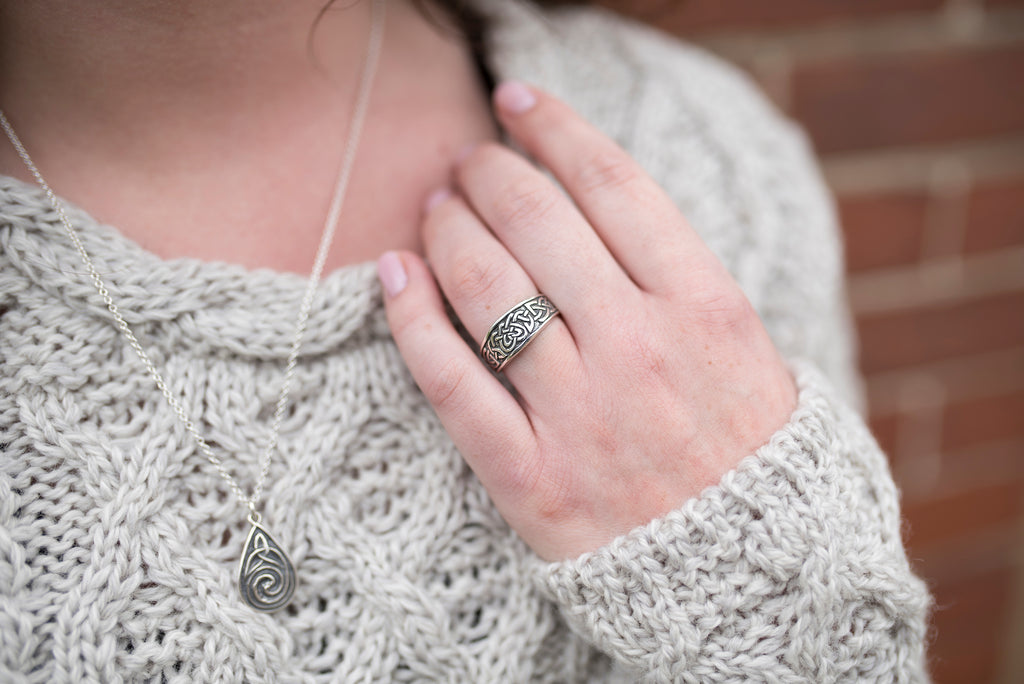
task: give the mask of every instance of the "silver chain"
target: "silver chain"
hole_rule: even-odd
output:
[[[80,256],[96,289],[116,323],[118,328],[199,448],[229,486],[242,505],[249,508],[249,521],[259,523],[261,517],[256,508],[261,498],[273,454],[276,448],[295,370],[313,300],[335,232],[361,137],[382,45],[386,0],[373,0],[371,30],[351,123],[331,203],[311,273],[301,303],[280,392],[276,403],[270,435],[260,459],[260,472],[252,494],[248,496],[199,432],[180,401],[173,395],[163,377],[139,342],[137,337],[122,315],[66,213],[63,204],[45,180],[1,109],[0,124],[29,171],[44,191]]]

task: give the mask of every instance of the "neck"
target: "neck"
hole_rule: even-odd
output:
[[[163,258],[184,256],[306,273],[321,232],[347,134],[371,24],[371,0],[338,0],[319,18],[324,0],[98,0],[79,2],[0,0],[0,104],[46,179],[58,194]],[[385,249],[417,249],[420,207],[428,191],[447,181],[451,157],[469,142],[496,138],[497,132],[468,46],[430,24],[407,0],[389,0],[381,63],[336,242],[327,268],[374,258]],[[0,143],[0,172],[32,182],[11,145]]]
[[[328,107],[353,96],[371,19],[370,0],[357,0],[324,7],[324,0],[184,0],[101,0],[86,2],[41,1],[0,3],[0,105],[29,138],[33,127],[79,131],[84,140],[106,139],[106,132],[137,140],[154,130],[164,136],[180,127],[194,137],[205,128],[220,136],[237,124],[234,114],[243,110],[251,120],[262,112],[276,120],[282,107],[300,116],[310,108]],[[196,127],[197,112],[205,125]]]

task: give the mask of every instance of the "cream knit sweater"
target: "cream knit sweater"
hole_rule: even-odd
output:
[[[836,222],[805,143],[738,75],[706,55],[592,9],[546,14],[505,1],[490,2],[496,14],[490,61],[495,74],[525,78],[559,95],[620,141],[661,182],[740,282],[799,378],[800,403],[789,424],[700,498],[582,558],[553,565],[540,562],[502,521],[412,381],[390,337],[371,263],[328,274],[316,300],[265,498],[265,520],[296,563],[299,584],[292,605],[274,617],[254,613],[239,600],[234,577],[247,525],[237,502],[198,450],[118,333],[42,193],[10,178],[0,183],[0,682],[328,682],[431,681],[454,682],[746,681],[801,682],[922,681],[927,589],[910,572],[901,544],[897,494],[884,458],[857,414]],[[77,210],[71,217],[126,317],[203,433],[246,488],[252,486],[279,385],[304,278],[186,259],[163,261]]]

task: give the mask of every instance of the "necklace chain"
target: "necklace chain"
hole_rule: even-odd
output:
[[[339,172],[327,217],[310,276],[301,302],[280,391],[275,407],[270,434],[265,448],[260,458],[260,470],[252,495],[248,496],[199,432],[183,405],[172,393],[163,377],[139,342],[137,337],[119,310],[66,213],[63,204],[45,180],[1,109],[0,123],[15,149],[34,178],[44,191],[80,256],[96,289],[122,334],[143,364],[146,370],[199,448],[228,485],[241,504],[249,509],[248,520],[258,526],[262,519],[257,509],[278,439],[298,358],[315,294],[334,235],[343,204],[366,116],[382,44],[386,0],[372,0],[372,25],[352,117]]]

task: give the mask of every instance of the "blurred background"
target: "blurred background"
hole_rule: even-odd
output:
[[[851,298],[860,333],[862,370],[867,380],[871,425],[888,454],[902,493],[910,557],[936,597],[931,658],[936,683],[1024,683],[1024,0],[608,0],[605,4],[703,46],[745,69],[780,107],[809,131],[838,204],[845,234]]]

